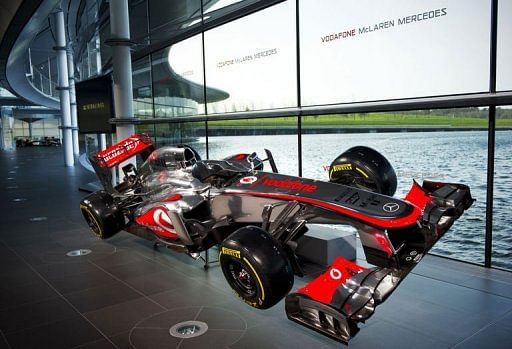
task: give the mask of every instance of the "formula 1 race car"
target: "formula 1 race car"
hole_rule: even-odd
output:
[[[93,232],[100,238],[108,238],[120,231],[124,230],[172,249],[195,257],[214,246],[219,246],[219,262],[226,280],[238,296],[252,307],[263,309],[271,307],[285,297],[286,312],[289,319],[345,343],[358,332],[358,322],[363,322],[373,314],[376,306],[384,302],[428,251],[473,202],[468,185],[424,181],[422,186],[415,182],[404,200],[392,197],[398,183],[391,164],[378,152],[368,147],[358,146],[345,151],[331,163],[328,182],[279,174],[270,151],[266,150],[266,159],[262,160],[255,154],[240,153],[221,160],[202,160],[194,149],[185,145],[163,147],[155,150],[149,137],[145,135],[135,135],[91,156],[91,162],[104,188],[85,197],[80,204],[81,211]],[[376,267],[365,267],[339,256],[325,272],[305,286],[290,294],[295,275],[304,276],[294,251],[298,240],[307,231],[307,223],[345,224],[357,228],[368,264]],[[112,167],[122,166],[125,178],[120,184],[112,185]],[[139,153],[144,163],[137,169],[131,158]],[[271,172],[262,171],[265,161],[270,164]]]

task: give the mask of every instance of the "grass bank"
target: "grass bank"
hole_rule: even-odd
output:
[[[486,118],[451,115],[447,115],[392,113],[373,113],[371,114],[324,115],[320,116],[303,116],[302,121],[302,127],[338,127],[343,126],[348,127],[381,126],[385,127],[396,126],[411,127],[431,126],[475,128],[486,128],[488,122]],[[242,120],[229,120],[209,121],[209,127],[221,126],[254,127],[261,126],[268,127],[291,126],[296,126],[297,122],[295,117],[279,117],[275,118],[246,119]],[[497,118],[497,127],[512,127],[512,118]]]

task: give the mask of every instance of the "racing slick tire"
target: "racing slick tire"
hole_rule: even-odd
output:
[[[292,288],[294,280],[294,273],[286,254],[277,241],[264,230],[255,226],[247,226],[239,229],[226,238],[220,246],[219,261],[224,275],[230,286],[244,302],[255,308],[264,309],[270,308],[281,300]]]
[[[85,197],[80,203],[80,209],[87,223],[95,235],[100,238],[103,239],[109,238],[121,230],[125,224],[124,216],[115,203],[113,197],[105,191],[97,191]]]
[[[341,154],[331,163],[329,171],[329,181],[336,183],[355,187],[390,196],[394,196],[397,186],[397,179],[396,174],[392,166],[384,156],[375,150],[371,148],[363,146],[357,146],[349,149]]]

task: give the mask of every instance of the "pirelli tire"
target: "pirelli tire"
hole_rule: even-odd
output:
[[[124,216],[116,204],[112,196],[104,191],[97,191],[85,197],[80,203],[80,208],[84,218],[94,234],[101,239],[105,239],[114,235],[124,228],[125,224]]]
[[[225,277],[229,285],[244,302],[255,308],[262,309],[270,308],[281,300],[292,288],[294,280],[294,273],[286,254],[277,241],[264,230],[255,226],[248,226],[239,229],[226,238],[221,244],[219,254],[219,261]]]
[[[347,150],[337,157],[331,164],[329,171],[329,178],[330,182],[356,187],[390,196],[394,196],[397,186],[397,179],[396,174],[392,166],[384,156],[375,150],[371,148],[363,146],[357,146]]]

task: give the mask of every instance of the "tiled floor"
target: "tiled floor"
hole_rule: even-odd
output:
[[[78,166],[70,169],[63,166],[62,152],[57,148],[24,148],[14,152],[0,152],[0,348],[172,348],[178,346],[182,348],[334,348],[342,345],[286,320],[283,302],[269,310],[261,311],[250,308],[234,297],[216,265],[205,272],[200,263],[166,250],[154,250],[151,244],[125,233],[120,233],[108,241],[99,241],[90,234],[80,215],[78,203],[83,194],[76,189],[95,177]],[[376,313],[350,343],[350,348],[512,348],[512,273],[485,269],[428,255],[386,303],[377,308]],[[207,333],[194,339],[176,340],[169,335],[169,327],[177,322],[194,319],[206,322],[210,328]],[[79,257],[67,257],[66,252],[80,248],[93,250],[90,255]],[[297,278],[296,286],[305,282]]]

